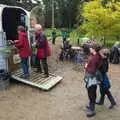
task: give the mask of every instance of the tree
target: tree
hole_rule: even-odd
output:
[[[77,10],[77,14],[76,18],[77,22],[78,25],[82,25],[83,21],[84,20],[82,15],[83,11],[84,2],[85,1],[81,0],[78,5],[77,8],[78,6]]]
[[[94,0],[96,1],[92,1],[86,4],[85,5],[83,9],[84,24],[82,26],[82,30],[83,28],[86,32],[87,36],[91,37],[94,36],[98,39],[101,40],[103,39],[105,44],[105,40],[110,38],[111,37],[115,37],[119,35],[120,35],[120,21],[119,23],[120,19],[120,2],[111,3],[113,2],[111,2],[107,3],[105,7],[103,6],[101,1],[99,0]],[[114,11],[113,9],[114,7]]]
[[[38,24],[39,23],[41,23],[39,24],[44,25],[44,13],[41,5],[39,4],[38,6],[34,7],[31,11],[31,19],[36,19]]]
[[[17,1],[15,0],[0,0],[0,4],[12,5],[16,5],[17,3]]]
[[[71,28],[75,26],[73,25],[76,24],[76,17],[77,13],[76,15],[77,11],[77,9],[78,3],[82,0],[58,0],[59,6],[59,11],[60,15],[61,25],[59,26],[63,27],[67,27]]]
[[[44,11],[45,9],[45,25],[46,23],[47,27],[51,27],[52,19],[52,1],[54,1],[55,19],[55,26],[58,27],[69,27],[69,28],[73,27],[76,22],[77,4],[78,6],[79,1],[82,1],[80,0],[43,0],[43,2],[45,7]]]

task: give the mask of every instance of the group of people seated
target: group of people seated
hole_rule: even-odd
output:
[[[63,47],[61,47],[61,52],[59,56],[59,60],[61,61],[66,60],[72,60],[74,57],[74,49],[73,51],[72,46],[69,42],[69,40],[67,40],[63,42]]]
[[[76,63],[81,63],[85,61],[86,52],[88,52],[83,50],[85,50],[83,46],[76,49],[76,47],[72,47],[72,46],[69,41],[71,40],[69,39],[67,39],[67,40],[63,42],[63,47],[61,47],[61,51],[59,55],[59,60],[62,61],[66,60],[71,61],[78,62]]]

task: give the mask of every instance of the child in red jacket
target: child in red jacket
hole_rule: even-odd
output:
[[[20,77],[27,78],[29,76],[29,72],[28,67],[29,69],[28,63],[28,59],[31,54],[30,45],[29,44],[27,32],[25,30],[24,26],[18,26],[17,30],[18,34],[18,40],[13,40],[15,41],[10,40],[10,42],[16,46],[18,48],[20,57],[21,59],[21,64],[23,71],[23,75]]]

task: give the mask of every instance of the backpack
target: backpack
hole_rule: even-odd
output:
[[[36,47],[39,48],[45,48],[46,44],[46,36],[45,35],[41,33],[38,40],[38,43]]]

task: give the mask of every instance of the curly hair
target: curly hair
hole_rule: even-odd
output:
[[[98,52],[102,49],[102,45],[99,43],[92,43],[90,46],[90,48],[92,48],[97,52]]]

